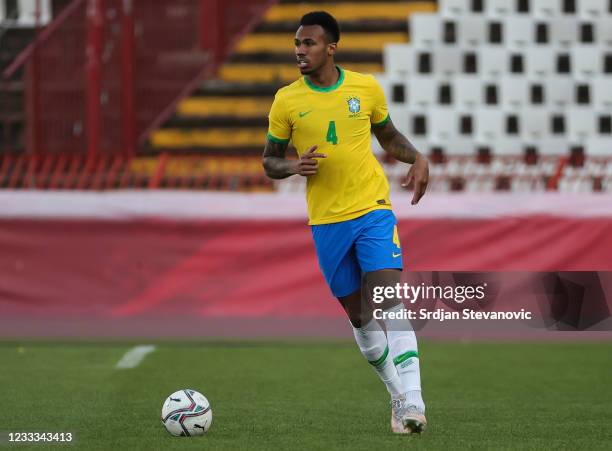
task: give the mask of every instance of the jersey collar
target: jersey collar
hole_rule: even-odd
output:
[[[308,76],[304,76],[304,80],[308,87],[315,91],[320,92],[330,92],[335,90],[339,88],[342,84],[344,80],[345,76],[345,72],[340,66],[336,66],[340,74],[338,80],[334,85],[326,87],[321,87],[316,85],[310,80]]]

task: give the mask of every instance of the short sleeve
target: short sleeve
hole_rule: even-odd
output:
[[[267,137],[272,141],[282,143],[288,143],[291,136],[291,125],[289,119],[289,113],[285,105],[283,98],[277,94],[272,104],[269,115],[269,125]]]
[[[381,126],[387,123],[390,119],[384,92],[378,81],[374,78],[372,86],[373,94],[373,102],[371,118],[371,122],[373,126]]]

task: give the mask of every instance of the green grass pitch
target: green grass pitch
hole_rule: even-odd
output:
[[[611,449],[612,443],[612,343],[470,343],[424,342],[420,345],[422,376],[429,428],[422,436],[396,436],[390,433],[388,396],[381,382],[359,353],[354,343],[333,341],[306,342],[162,343],[135,369],[117,370],[114,365],[133,344],[75,343],[70,344],[0,343],[1,371],[0,429],[5,437],[0,449],[84,449],[91,450],[156,449],[257,450],[284,449],[307,450],[465,449]],[[162,402],[172,391],[187,387],[202,391],[212,403],[213,425],[205,437],[179,438],[168,436],[159,419]],[[11,431],[71,432],[76,435],[73,444],[6,444],[6,432]]]

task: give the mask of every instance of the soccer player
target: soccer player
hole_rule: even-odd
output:
[[[278,91],[269,114],[269,130],[263,157],[263,165],[269,178],[281,179],[294,175],[306,177],[308,215],[320,267],[333,294],[339,301],[350,320],[358,347],[382,380],[391,396],[391,426],[394,433],[420,433],[426,427],[425,408],[421,393],[419,358],[415,334],[408,320],[384,319],[386,333],[374,318],[370,294],[376,286],[395,286],[400,280],[402,258],[395,217],[391,209],[388,183],[383,171],[371,150],[371,132],[375,135],[384,150],[400,161],[411,164],[405,184],[414,182],[413,205],[418,203],[425,192],[428,180],[428,162],[394,126],[388,114],[384,93],[374,77],[342,69],[333,62],[340,36],[337,21],[327,12],[312,12],[303,16],[294,40],[297,65],[303,77]],[[400,311],[403,307],[399,299],[388,299],[380,305],[385,313]],[[290,139],[297,150],[299,160],[286,159],[286,150]]]

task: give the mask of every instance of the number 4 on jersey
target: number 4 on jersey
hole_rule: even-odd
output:
[[[336,133],[335,121],[330,121],[329,124],[327,132],[326,141],[331,143],[337,146],[338,140]]]

